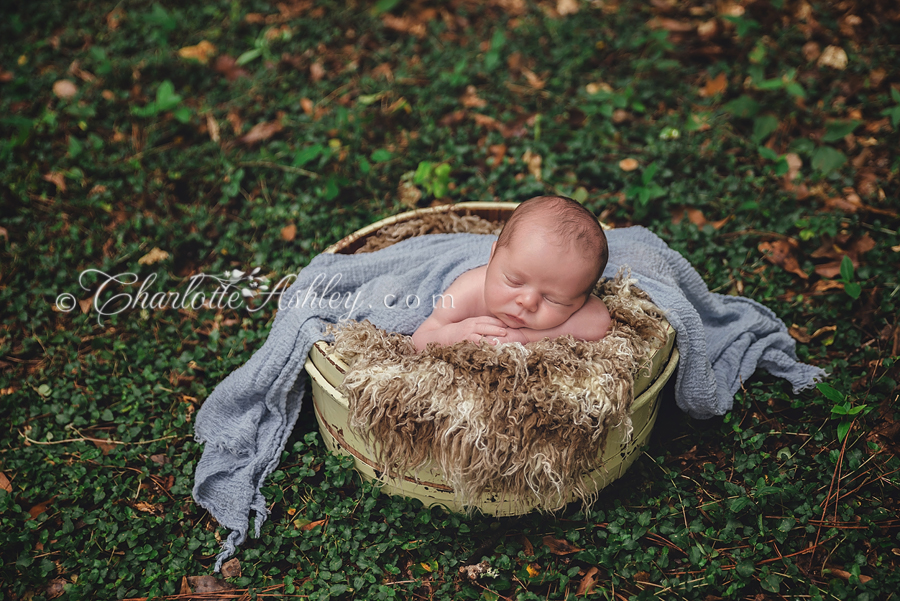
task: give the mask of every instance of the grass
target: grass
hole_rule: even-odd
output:
[[[7,3],[0,10],[0,412],[0,560],[0,597],[11,599],[162,598],[180,593],[183,578],[208,574],[224,532],[189,496],[200,448],[192,439],[192,416],[212,388],[266,340],[272,309],[135,307],[115,293],[136,294],[140,280],[154,292],[186,291],[192,275],[260,268],[273,282],[300,268],[325,247],[365,224],[415,205],[466,200],[521,200],[546,191],[574,196],[613,225],[646,225],[684,254],[714,290],[764,301],[794,329],[802,359],[830,370],[829,386],[797,394],[762,372],[745,384],[726,417],[694,422],[668,406],[643,457],[586,513],[573,507],[554,516],[466,517],[380,494],[322,446],[307,402],[280,466],[264,488],[272,513],[259,540],[249,540],[239,551],[240,573],[226,580],[240,596],[367,599],[565,599],[580,591],[599,599],[889,599],[900,589],[900,439],[898,435],[898,253],[900,85],[896,71],[900,22],[893,2],[810,3],[764,0],[719,7],[703,3],[575,2],[578,12],[559,16],[555,2],[207,2],[129,2]],[[483,561],[497,574],[469,581],[459,569]],[[101,286],[109,277],[131,273],[135,279]],[[582,550],[561,554],[560,539]]]

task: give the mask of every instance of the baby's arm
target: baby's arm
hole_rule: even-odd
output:
[[[495,338],[501,338],[507,335],[507,329],[502,321],[491,316],[478,315],[477,309],[479,297],[482,293],[483,270],[476,269],[463,274],[439,297],[432,313],[413,334],[412,339],[418,351],[422,351],[429,342],[436,342],[442,345],[447,345],[466,340],[477,342],[484,337],[491,341]]]
[[[606,335],[611,322],[611,317],[604,303],[595,296],[591,295],[582,307],[577,311],[564,323],[556,327],[544,330],[536,330],[527,328],[509,329],[506,337],[500,337],[500,342],[520,342],[525,343],[548,338],[552,339],[569,334],[578,339],[588,341],[598,341]]]

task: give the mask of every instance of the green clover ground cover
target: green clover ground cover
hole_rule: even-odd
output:
[[[614,225],[645,224],[686,256],[714,290],[762,300],[793,328],[801,358],[833,373],[826,386],[794,395],[787,384],[759,373],[738,392],[734,410],[719,420],[692,422],[667,403],[645,455],[585,513],[575,506],[554,516],[467,517],[380,494],[322,446],[308,402],[280,464],[264,489],[272,513],[260,540],[249,540],[237,554],[241,569],[226,582],[239,593],[319,599],[562,599],[580,594],[602,599],[891,598],[900,588],[900,428],[897,424],[900,280],[898,276],[900,80],[896,71],[900,14],[892,2],[838,3],[762,0],[731,4],[612,2],[211,2],[192,4],[134,1],[6,4],[0,10],[0,276],[0,597],[11,599],[161,598],[180,593],[183,577],[208,575],[224,531],[190,499],[193,469],[202,450],[192,439],[192,416],[214,386],[264,342],[274,312],[257,298],[229,307],[122,308],[144,281],[152,292],[186,291],[192,275],[261,269],[272,283],[297,271],[324,247],[369,222],[414,206],[465,200],[521,200],[546,191],[574,196]],[[489,574],[470,580],[459,569],[484,562]],[[136,278],[101,288],[105,276],[88,270]]]

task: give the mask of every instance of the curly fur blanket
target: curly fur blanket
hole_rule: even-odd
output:
[[[476,506],[485,494],[517,504],[538,501],[540,508],[553,510],[576,498],[589,502],[593,493],[585,475],[598,467],[608,432],[619,425],[631,433],[630,407],[633,399],[635,374],[665,339],[657,308],[633,286],[634,281],[621,276],[597,288],[613,317],[613,325],[604,340],[591,343],[568,337],[527,344],[477,345],[467,341],[444,347],[433,345],[418,355],[408,336],[381,331],[369,323],[350,322],[335,329],[334,350],[352,366],[341,386],[349,398],[351,411],[350,426],[370,442],[372,450],[385,473],[416,472],[429,465],[437,466],[463,505]]]

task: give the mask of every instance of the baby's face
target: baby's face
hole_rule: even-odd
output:
[[[525,328],[545,330],[562,324],[585,304],[595,276],[595,267],[576,250],[554,239],[553,235],[531,228],[517,230],[508,246],[500,247],[494,246],[485,276],[484,299],[489,312],[512,329]]]

